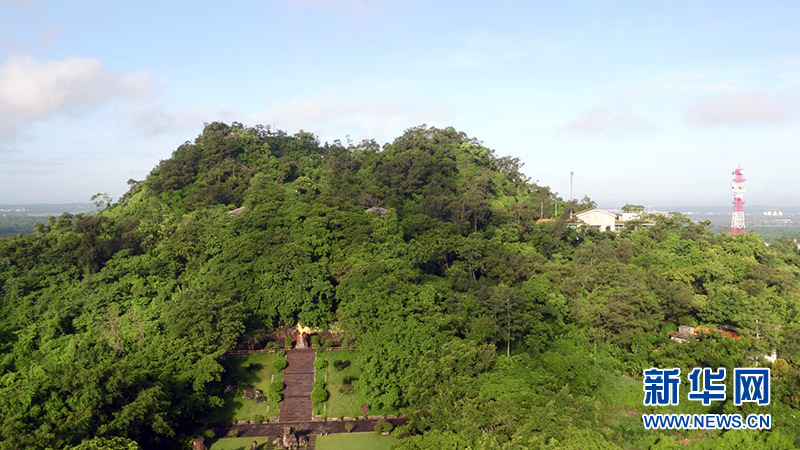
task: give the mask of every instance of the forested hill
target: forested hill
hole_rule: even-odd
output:
[[[497,156],[478,141],[452,129],[415,127],[383,147],[374,142],[322,144],[305,131],[292,136],[267,128],[211,123],[195,141],[184,143],[142,181],[130,180],[130,191],[96,215],[65,215],[51,219],[33,235],[0,239],[0,448],[62,448],[99,443],[150,448],[181,447],[210,411],[222,404],[225,350],[262,345],[270,331],[299,322],[355,338],[361,374],[357,382],[373,405],[405,409],[413,437],[397,442],[401,448],[585,448],[662,446],[667,449],[676,439],[672,431],[644,433],[639,416],[628,422],[620,399],[633,392],[641,409],[642,385],[627,382],[649,367],[741,367],[754,364],[746,356],[778,351],[779,358],[773,367],[773,403],[757,411],[773,414],[773,431],[712,432],[698,436],[695,445],[766,443],[778,448],[800,445],[800,322],[800,254],[790,241],[778,241],[767,248],[755,233],[737,237],[713,233],[683,217],[661,218],[653,228],[616,234],[568,229],[569,212],[591,206],[591,201],[564,202],[547,188],[529,182],[516,159]],[[708,332],[681,346],[666,337],[680,325],[738,326],[739,340]],[[557,220],[537,222],[543,212],[549,219],[557,209]],[[716,412],[733,410],[726,402]]]

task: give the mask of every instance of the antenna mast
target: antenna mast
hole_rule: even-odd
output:
[[[732,216],[730,233],[733,235],[744,234],[745,232],[745,221],[743,193],[745,192],[744,185],[745,179],[743,176],[743,170],[740,165],[739,168],[735,169],[732,173],[734,176],[732,185],[733,199],[733,203],[734,207]]]
[[[573,171],[571,167],[570,174],[570,181],[569,200],[570,202],[573,201],[573,189],[574,173],[574,169]]]

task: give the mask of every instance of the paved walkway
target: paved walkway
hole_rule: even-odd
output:
[[[220,425],[214,429],[217,436],[227,436],[228,430],[235,427],[239,430],[238,437],[249,437],[280,436],[284,427],[288,426],[296,428],[299,434],[307,436],[326,433],[330,434],[335,433],[346,433],[345,423],[352,422],[355,426],[352,432],[374,432],[375,424],[379,419],[359,419],[351,421],[316,421],[288,422],[260,424]],[[385,419],[390,422],[396,427],[405,424],[408,419],[402,418]]]
[[[283,393],[283,400],[280,404],[279,422],[304,422],[312,420],[313,404],[310,397],[313,387],[315,369],[313,365],[316,353],[314,349],[295,349],[286,352],[286,360],[288,364],[284,372],[285,389]]]

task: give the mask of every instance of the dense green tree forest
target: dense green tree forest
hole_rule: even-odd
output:
[[[338,331],[355,340],[362,375],[357,381],[375,404],[404,408],[411,436],[394,444],[402,449],[631,448],[673,448],[685,437],[698,448],[799,447],[800,436],[800,253],[788,239],[766,246],[758,235],[715,234],[679,215],[658,218],[654,227],[608,234],[568,227],[571,212],[590,206],[592,201],[565,202],[547,187],[534,184],[522,172],[518,159],[498,156],[479,141],[453,129],[414,127],[390,143],[321,144],[313,135],[302,131],[292,136],[268,128],[212,123],[193,141],[180,146],[142,181],[131,181],[128,193],[95,215],[67,214],[47,220],[33,235],[0,238],[0,447],[5,448],[136,448],[181,448],[208,411],[222,405],[223,352],[261,340],[268,332],[297,323]],[[651,367],[728,367],[769,366],[760,356],[774,350],[779,357],[772,367],[772,403],[767,407],[738,408],[729,401],[715,403],[708,411],[771,413],[772,431],[644,432],[642,419],[642,371]],[[681,345],[666,337],[680,325],[738,328],[739,340],[711,331]],[[626,422],[629,407],[640,413]],[[620,403],[632,391],[635,400]],[[244,205],[240,215],[227,213]]]
[[[29,234],[34,232],[36,223],[41,221],[44,218],[27,216],[0,216],[0,238],[20,234]]]

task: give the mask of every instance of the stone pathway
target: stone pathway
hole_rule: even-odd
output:
[[[313,385],[315,370],[313,365],[316,353],[314,349],[295,349],[286,352],[286,360],[288,364],[284,372],[285,389],[283,393],[283,400],[280,404],[279,419],[280,423],[291,422],[304,422],[312,420],[313,406],[310,396],[313,389]]]
[[[214,430],[217,436],[227,436],[228,430],[235,428],[239,429],[238,437],[251,437],[280,436],[284,427],[288,426],[296,428],[299,434],[307,436],[326,433],[330,434],[337,433],[346,433],[345,423],[350,422],[354,424],[354,428],[351,432],[374,432],[375,424],[379,419],[359,419],[350,421],[316,421],[288,422],[261,424],[220,425],[214,428]],[[390,422],[396,427],[403,425],[408,422],[406,418],[393,418],[385,420]]]

